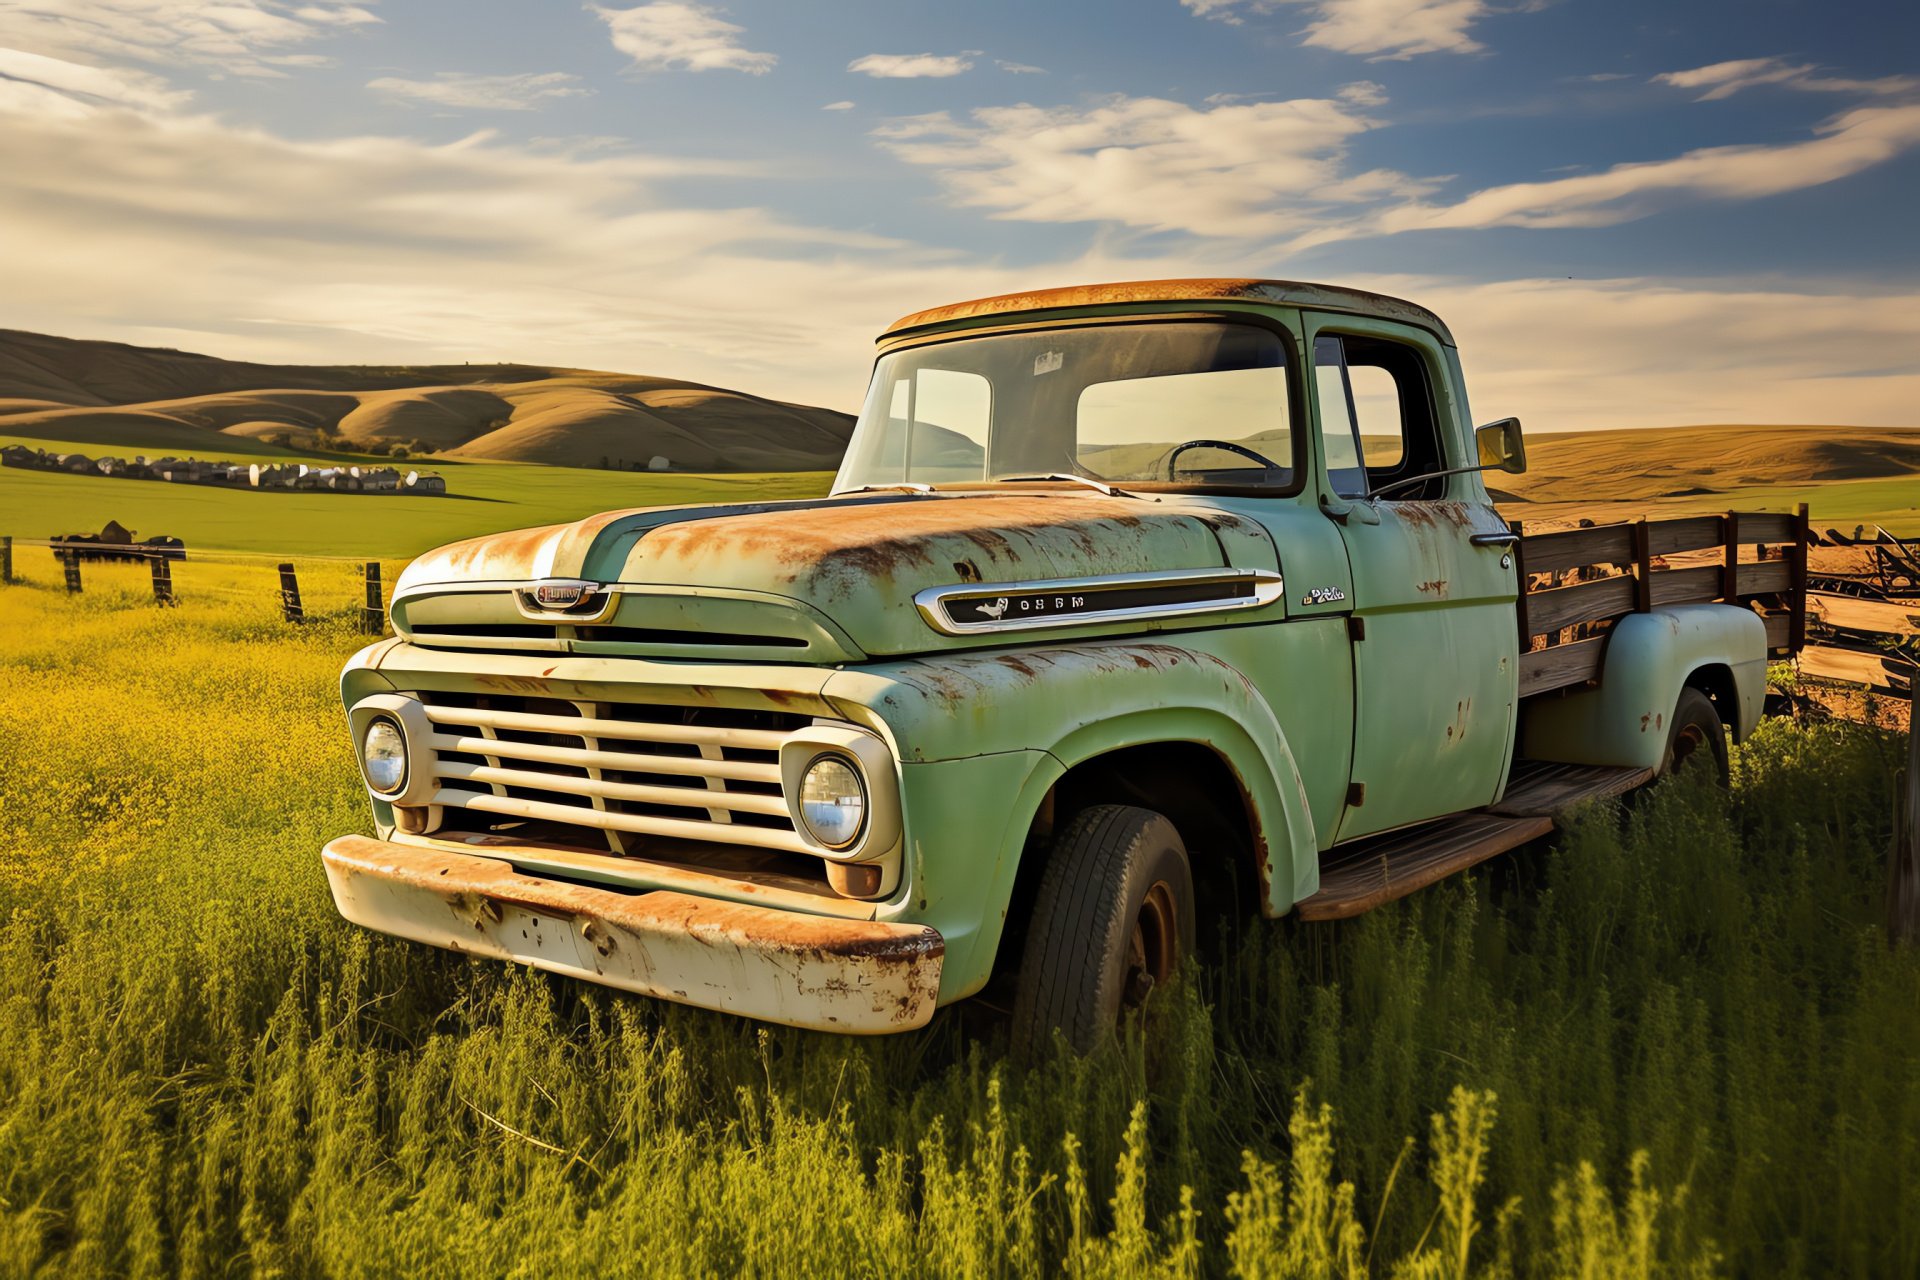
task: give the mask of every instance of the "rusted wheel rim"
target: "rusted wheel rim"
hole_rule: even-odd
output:
[[[1121,1011],[1142,1007],[1153,990],[1171,980],[1179,949],[1178,925],[1172,890],[1166,882],[1160,880],[1149,889],[1136,916],[1127,944]]]

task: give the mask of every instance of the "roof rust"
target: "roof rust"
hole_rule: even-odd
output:
[[[1232,300],[1321,307],[1380,316],[1429,328],[1450,345],[1453,340],[1444,323],[1428,309],[1398,298],[1345,287],[1302,282],[1246,278],[1204,278],[1118,282],[1026,291],[947,305],[911,314],[890,325],[879,341],[912,331],[966,319],[1076,307],[1151,302]]]

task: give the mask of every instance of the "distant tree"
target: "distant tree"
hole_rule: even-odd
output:
[[[290,434],[282,432],[273,434],[266,437],[266,442],[283,448],[292,448],[292,440]]]
[[[372,456],[389,456],[391,447],[388,443],[381,441],[374,441],[364,447],[363,452]]]
[[[409,452],[407,448],[396,444],[392,446],[388,456],[397,459],[404,459],[409,456]]]
[[[424,456],[438,451],[434,445],[424,440],[416,439],[407,444],[408,452],[412,455]]]

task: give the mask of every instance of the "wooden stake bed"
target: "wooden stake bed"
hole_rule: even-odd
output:
[[[1337,846],[1322,856],[1320,891],[1294,905],[1300,919],[1311,921],[1337,920],[1359,915],[1551,832],[1559,815],[1582,801],[1621,794],[1652,779],[1652,770],[1517,761],[1504,797],[1497,805]]]

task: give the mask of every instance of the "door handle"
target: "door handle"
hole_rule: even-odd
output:
[[[1478,533],[1471,535],[1469,540],[1472,545],[1482,547],[1510,547],[1522,541],[1520,535],[1507,531],[1495,533]]]

